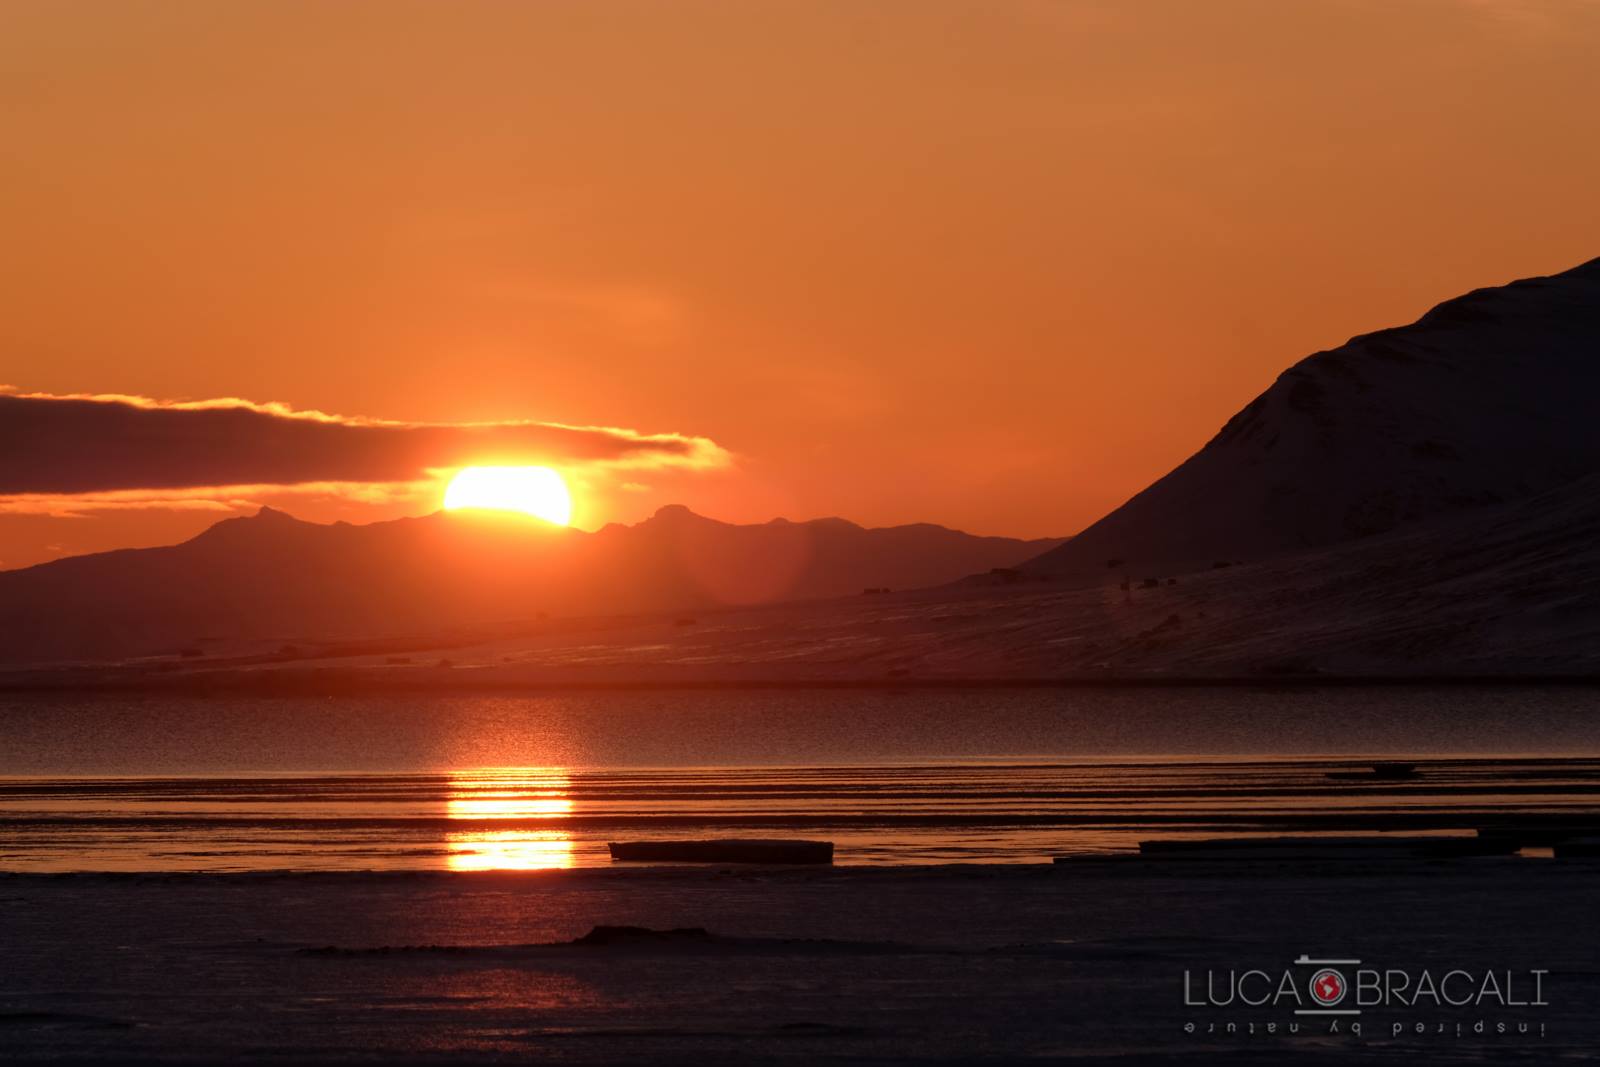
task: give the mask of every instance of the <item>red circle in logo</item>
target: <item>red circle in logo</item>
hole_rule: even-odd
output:
[[[1324,968],[1313,975],[1309,984],[1309,990],[1314,1000],[1323,1007],[1331,1007],[1341,1002],[1347,994],[1347,985],[1344,977],[1339,971],[1329,968]]]

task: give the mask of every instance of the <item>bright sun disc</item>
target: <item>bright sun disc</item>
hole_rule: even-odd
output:
[[[570,523],[572,506],[570,495],[562,477],[549,467],[470,467],[460,470],[451,480],[445,492],[443,506],[447,510],[470,508],[521,512],[564,527]]]

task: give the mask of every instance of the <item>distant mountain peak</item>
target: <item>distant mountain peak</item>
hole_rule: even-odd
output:
[[[255,513],[247,515],[235,515],[212,524],[193,538],[194,541],[207,541],[230,538],[263,536],[277,530],[287,530],[292,527],[303,527],[315,525],[298,519],[286,512],[267,506],[261,506]]]
[[[866,530],[836,519],[782,524],[728,524],[672,504],[633,526],[613,524],[596,534],[537,521],[500,521],[500,516],[443,513],[354,525],[305,522],[269,507],[220,521],[184,544],[60,560],[0,575],[0,662],[155,654],[208,635],[234,642],[276,641],[284,635],[363,636],[433,633],[530,618],[694,611],[726,605],[861,595],[862,589],[934,587],[999,566],[1014,566],[1043,549],[1037,542],[979,537],[932,528]]]

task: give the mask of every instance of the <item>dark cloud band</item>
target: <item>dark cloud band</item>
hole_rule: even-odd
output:
[[[603,464],[628,467],[715,466],[726,462],[727,454],[708,438],[545,423],[417,424],[343,418],[233,400],[173,404],[136,397],[82,396],[0,393],[0,495],[89,493],[131,489],[165,489],[234,485],[296,485],[317,482],[400,482],[424,479],[430,470],[474,464]]]

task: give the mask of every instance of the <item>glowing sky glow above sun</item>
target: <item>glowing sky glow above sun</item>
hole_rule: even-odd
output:
[[[443,506],[446,510],[479,509],[517,512],[533,516],[565,527],[571,522],[572,504],[570,493],[560,474],[551,468],[538,466],[510,467],[465,467],[452,478],[445,491]]]
[[[427,472],[527,462],[548,465],[581,489],[572,515],[582,528],[642,521],[667,504],[738,524],[838,516],[873,527],[930,521],[984,535],[1074,535],[1182,462],[1295,361],[1479,287],[1565,270],[1598,254],[1600,151],[1590,100],[1600,99],[1600,3],[1592,0],[1193,0],[727,4],[713,0],[511,3],[283,2],[76,5],[23,0],[3,5],[4,160],[0,181],[1,384],[29,393],[254,403],[263,418],[191,410],[174,424],[260,428],[193,438],[140,432],[137,450],[100,452],[84,431],[159,421],[152,409],[38,429],[8,500],[0,488],[0,568],[193,537],[217,519],[270,505],[312,523],[388,521],[436,508],[442,486]],[[340,418],[271,419],[277,408]]]

